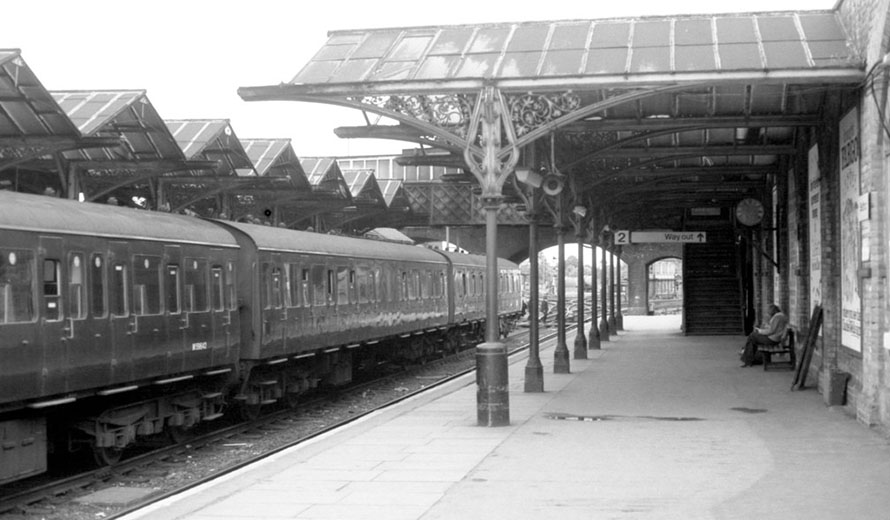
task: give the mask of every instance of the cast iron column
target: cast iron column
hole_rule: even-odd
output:
[[[616,295],[616,331],[623,331],[623,315],[621,311],[621,294],[622,290],[621,273],[621,258],[622,246],[617,246],[616,265],[616,282],[617,286]]]
[[[608,311],[607,301],[608,289],[606,256],[605,239],[605,231],[600,244],[601,254],[601,281],[602,285],[601,292],[601,310],[602,314],[600,322],[600,338],[601,342],[606,342],[610,341],[610,334],[607,315]]]
[[[584,234],[579,224],[576,234],[578,245],[578,259],[577,266],[578,270],[577,307],[577,326],[574,344],[573,359],[587,359],[587,342],[585,337],[584,320],[584,279],[583,272]]]
[[[557,298],[557,343],[554,352],[554,373],[570,373],[569,354],[566,342],[566,334],[565,329],[566,325],[565,314],[565,245],[564,241],[565,231],[565,227],[560,223],[556,227],[558,242]],[[562,208],[561,208],[558,217],[562,221]]]
[[[612,251],[609,252],[609,265],[610,283],[609,288],[610,308],[609,325],[610,333],[617,335],[616,309],[615,290],[616,279],[615,278],[615,261],[616,257]]]
[[[598,327],[598,303],[597,296],[598,286],[597,269],[596,246],[592,232],[590,236],[592,255],[591,269],[592,273],[591,282],[591,323],[588,341],[588,348],[592,350],[595,349],[601,349],[599,328]],[[588,225],[588,229],[595,229],[595,220],[593,218]]]
[[[497,241],[497,214],[501,198],[483,198],[483,203],[486,213],[486,301],[487,305],[485,342],[476,346],[477,378],[477,419],[479,424],[490,426],[509,425],[509,414],[508,371],[506,344],[499,342],[498,296]]]
[[[498,90],[492,86],[486,86],[480,93],[473,111],[468,129],[464,153],[464,160],[482,188],[481,198],[486,212],[486,341],[476,346],[477,380],[477,421],[480,426],[509,426],[509,388],[506,346],[500,342],[498,311],[497,215],[502,197],[503,183],[512,172],[519,156],[508,108]],[[507,136],[510,145],[501,149],[501,136]]]
[[[529,320],[529,354],[525,370],[525,383],[524,392],[544,392],[543,367],[540,359],[539,348],[538,300],[539,296],[538,251],[538,213],[534,210],[527,214],[529,221],[529,260],[530,264],[529,281],[529,300],[528,304]],[[532,193],[532,199],[537,200],[536,196]]]

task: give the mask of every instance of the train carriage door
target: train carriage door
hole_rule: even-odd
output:
[[[210,267],[206,258],[192,257],[185,256],[183,260],[183,312],[185,327],[185,357],[184,370],[190,370],[206,367],[210,365],[211,354],[209,349],[213,338],[210,295]]]
[[[167,319],[163,313],[161,287],[162,287],[163,265],[162,257],[152,249],[151,254],[135,253],[132,258],[132,309],[132,333],[134,348],[134,366],[137,378],[153,377],[178,371],[180,366],[173,357],[179,352],[168,340]]]
[[[72,338],[73,326],[66,318],[63,305],[65,255],[64,255],[62,238],[41,236],[39,240],[39,252],[37,261],[38,277],[38,300],[40,325],[39,344],[42,349],[43,369],[42,388],[43,394],[48,394],[66,391],[67,376],[65,375],[68,343]]]
[[[35,348],[38,343],[39,328],[34,325],[38,318],[36,305],[37,289],[40,276],[32,244],[17,243],[14,247],[9,239],[7,244],[0,244],[0,354],[4,370],[4,376],[0,378],[0,395],[12,400],[39,395],[43,358]],[[0,476],[5,473],[0,469]]]
[[[216,365],[229,361],[229,352],[234,343],[233,324],[233,319],[232,313],[235,309],[234,294],[234,285],[235,281],[234,262],[226,258],[222,251],[218,249],[213,256],[214,260],[210,267],[210,301],[213,336],[211,348],[212,364]]]
[[[129,382],[133,380],[133,338],[137,325],[135,317],[131,315],[130,295],[131,291],[131,270],[129,252],[129,245],[125,242],[110,242],[106,263],[107,283],[105,287],[108,319],[110,323],[111,339],[110,361],[112,370],[112,382]]]
[[[280,261],[280,255],[275,255],[263,261],[261,266],[262,316],[263,348],[264,355],[276,355],[284,352],[284,336],[286,328],[286,312],[284,304],[285,290],[284,275]]]
[[[98,257],[99,269],[104,268],[104,254],[87,254],[88,248],[83,251],[68,251],[64,268],[67,273],[62,277],[67,281],[66,300],[66,332],[69,338],[67,345],[67,388],[72,389],[103,385],[110,380],[110,368],[105,341],[109,333],[109,325],[103,313],[97,315],[90,313],[92,296],[90,291],[94,285],[99,288],[99,296],[104,303],[104,276],[100,269],[97,275],[99,279],[94,282],[92,278],[94,269],[91,263],[93,257]]]
[[[164,250],[163,265],[161,269],[163,310],[168,330],[167,351],[170,358],[170,366],[185,366],[186,353],[190,351],[190,344],[188,344],[188,320],[183,308],[184,301],[183,294],[184,289],[183,280],[184,274],[182,247],[178,246],[165,245]]]

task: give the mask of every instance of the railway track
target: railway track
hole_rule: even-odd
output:
[[[8,487],[0,489],[0,520],[36,519],[47,520],[118,519],[130,512],[256,462],[271,455],[348,424],[364,416],[434,388],[475,370],[474,350],[469,349],[455,355],[378,379],[357,384],[330,394],[316,396],[291,408],[274,411],[254,421],[237,423],[179,440],[176,444],[157,448],[128,458],[113,466],[97,468],[19,489]],[[521,329],[506,340],[511,357],[528,349],[525,331]],[[118,498],[111,502],[89,500],[106,490],[118,495],[127,494],[113,488],[136,490],[132,500]],[[541,341],[555,337],[555,330],[542,330]]]

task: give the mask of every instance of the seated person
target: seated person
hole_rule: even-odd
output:
[[[779,306],[772,303],[769,307],[769,322],[764,326],[756,329],[747,337],[747,341],[741,355],[742,367],[747,367],[754,364],[757,347],[761,345],[772,346],[778,344],[781,340],[788,325],[788,318],[781,310]]]

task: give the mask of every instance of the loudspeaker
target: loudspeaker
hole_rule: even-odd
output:
[[[563,190],[564,184],[564,178],[561,176],[553,174],[548,174],[543,179],[541,186],[545,194],[552,196],[557,195]]]

